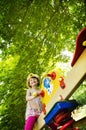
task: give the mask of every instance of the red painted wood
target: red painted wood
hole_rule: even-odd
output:
[[[74,55],[71,65],[72,67],[74,65],[82,53],[83,51],[86,47],[86,46],[83,46],[82,44],[85,40],[86,42],[86,28],[83,28],[78,35],[76,41],[76,46]]]

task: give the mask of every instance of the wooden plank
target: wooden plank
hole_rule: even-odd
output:
[[[63,98],[66,99],[70,97],[75,90],[76,88],[77,90],[77,86],[78,88],[82,80],[84,80],[83,77],[85,76],[86,72],[86,48],[85,50],[80,57],[74,66],[71,70],[72,71],[68,72],[67,77],[65,79],[66,88],[65,89],[61,89],[61,87],[59,87],[58,91],[56,93],[52,98],[50,102],[47,106],[46,109],[47,109],[47,113],[48,113],[52,105],[53,106],[58,100],[59,102],[59,95],[62,95]]]
[[[51,100],[48,104],[46,108],[46,112],[48,113],[54,104],[58,101],[59,101],[59,98],[60,94],[63,98],[64,99],[68,99],[79,86],[84,79],[86,75],[86,49],[85,49],[82,54],[79,58],[76,63],[73,67],[69,73],[68,71],[68,74],[66,78],[65,77],[65,82],[66,86],[65,89],[61,89],[63,88],[59,87],[58,92],[57,90],[54,96],[53,96]],[[41,130],[45,124],[44,117],[46,115],[43,115],[43,112],[38,119],[38,120],[34,128],[36,130]]]

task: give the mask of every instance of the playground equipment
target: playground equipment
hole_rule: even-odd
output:
[[[35,125],[34,130],[40,130],[46,125],[44,124],[48,124],[53,120],[54,120],[54,124],[58,126],[59,122],[61,125],[61,119],[64,119],[64,123],[65,122],[65,118],[63,117],[66,117],[71,114],[69,113],[74,110],[78,105],[76,101],[70,101],[68,100],[70,97],[79,86],[86,78],[86,28],[85,28],[83,29],[82,29],[77,37],[76,42],[76,46],[74,56],[71,64],[72,68],[68,73],[66,78],[65,79],[59,75],[57,71],[54,71],[47,74],[46,75],[43,81],[42,88],[45,92],[45,96],[43,100],[44,103],[45,101],[46,109],[46,114],[42,113],[41,114],[38,119],[36,124]],[[70,117],[68,121],[66,119],[66,123],[64,124],[63,122],[63,126],[59,129],[61,130],[65,130],[71,125],[74,123],[74,119],[73,118],[69,116]],[[59,116],[63,111],[63,116]],[[72,129],[72,130],[76,129],[80,130],[77,128]],[[60,80],[56,80],[59,79],[60,77]],[[58,117],[60,118],[55,118]],[[86,119],[86,116],[85,117]]]
[[[46,105],[50,102],[52,98],[55,94],[56,90],[58,90],[59,86],[59,80],[58,80],[60,76],[58,70],[55,70],[51,71],[45,74],[42,82],[42,87],[41,87],[43,91],[44,89],[45,95],[43,99],[43,103]]]

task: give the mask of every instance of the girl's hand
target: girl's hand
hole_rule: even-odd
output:
[[[36,93],[35,91],[32,95],[35,97],[39,96],[38,95],[37,91]]]
[[[42,89],[40,93],[34,92],[32,96],[36,97],[39,96],[44,97],[45,95],[44,89],[43,91]]]

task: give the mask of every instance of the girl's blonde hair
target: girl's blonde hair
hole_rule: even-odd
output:
[[[36,74],[31,73],[31,74],[28,75],[26,84],[28,88],[31,87],[30,84],[30,78],[36,78],[38,81],[37,87],[38,86],[40,85],[40,77]]]

